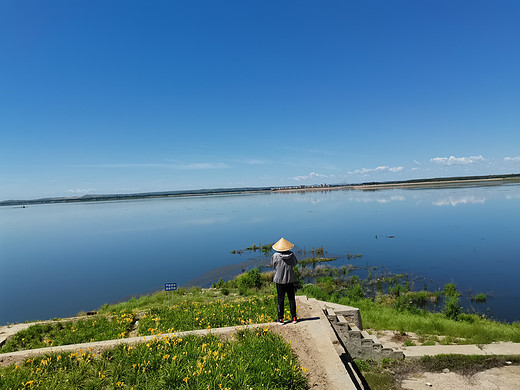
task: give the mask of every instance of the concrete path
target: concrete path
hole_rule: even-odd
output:
[[[312,358],[320,362],[325,371],[328,378],[328,389],[333,390],[355,390],[360,388],[360,380],[355,375],[351,367],[346,367],[340,357],[345,352],[339,342],[332,328],[328,319],[325,315],[320,301],[313,299],[308,299],[304,296],[297,296],[297,306],[305,306],[306,312],[308,318],[315,318],[320,320],[305,320],[298,323],[298,327],[305,327],[309,334],[313,335],[313,339],[304,341],[315,344],[312,348],[314,355]],[[350,376],[354,374],[354,379]]]
[[[402,351],[404,352],[405,358],[419,358],[425,356],[432,356],[442,354],[482,355],[520,355],[520,343],[504,342],[499,342],[497,343],[478,345],[448,345],[426,346],[416,346],[402,347]]]

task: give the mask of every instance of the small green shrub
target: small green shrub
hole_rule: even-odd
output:
[[[321,290],[330,295],[331,294],[337,289],[337,285],[332,277],[320,277],[318,278],[317,279],[316,284]]]
[[[444,286],[443,292],[445,296],[450,297],[458,298],[461,294],[457,291],[455,284],[451,283],[449,283]]]
[[[364,299],[364,292],[362,287],[358,284],[357,284],[347,289],[346,295],[349,300],[354,301],[354,302],[359,300]]]
[[[226,296],[229,295],[230,291],[229,288],[225,287],[222,287],[220,290],[222,294]]]
[[[404,286],[400,284],[398,284],[394,286],[390,286],[388,289],[388,293],[393,296],[398,297],[408,292],[408,284],[405,284]]]
[[[249,270],[245,273],[239,276],[237,281],[239,292],[242,291],[253,288],[260,288],[262,284],[260,274],[258,268],[254,268]]]
[[[423,308],[428,304],[429,298],[428,292],[424,291],[418,292],[409,292],[404,294],[397,297],[393,305],[396,309],[401,310],[405,310],[415,314],[419,314],[423,312]]]
[[[215,288],[222,288],[224,286],[224,282],[222,278],[219,278],[218,282],[212,284],[212,287]]]
[[[475,301],[478,303],[482,303],[486,302],[487,298],[485,294],[484,293],[480,293],[475,296]]]
[[[446,316],[448,318],[453,320],[457,320],[462,311],[462,308],[460,303],[460,299],[454,296],[451,296],[446,302],[446,303],[442,311]]]

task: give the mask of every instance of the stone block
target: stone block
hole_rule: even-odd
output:
[[[383,347],[381,351],[381,357],[384,358],[393,358],[394,352],[391,348],[389,348]]]
[[[348,325],[351,331],[355,331],[361,333],[361,331],[355,324],[351,323],[348,324]]]
[[[344,326],[348,327],[348,322],[346,318],[342,315],[337,315],[337,325]]]
[[[361,340],[361,332],[359,331],[353,330],[348,331],[349,339],[357,339]]]
[[[342,315],[346,318],[348,322],[354,323],[359,329],[363,329],[360,312],[359,309],[355,308],[350,308],[352,309],[344,310],[337,310],[335,311],[337,315]]]

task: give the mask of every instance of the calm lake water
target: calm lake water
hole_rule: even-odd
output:
[[[416,280],[415,289],[420,290],[426,284],[431,290],[453,281],[462,292],[488,293],[488,302],[472,306],[498,319],[509,321],[520,321],[520,225],[518,218],[520,207],[520,184],[430,189],[392,189],[373,191],[338,190],[320,192],[264,193],[242,195],[193,197],[115,202],[35,205],[26,208],[0,207],[0,324],[68,316],[132,296],[159,290],[167,282],[177,282],[179,286],[190,284],[208,286],[221,276],[225,279],[257,264],[254,253],[231,254],[232,250],[243,249],[255,243],[271,243],[283,236],[301,249],[324,246],[329,256],[340,256],[337,265],[375,266],[378,272],[407,273]],[[346,260],[347,253],[362,254],[361,258]]]

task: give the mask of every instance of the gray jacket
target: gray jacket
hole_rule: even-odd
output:
[[[298,261],[296,257],[293,252],[289,251],[283,252],[277,252],[272,255],[271,261],[271,265],[274,269],[275,273],[273,281],[278,284],[286,284],[295,282],[295,276],[294,272],[293,267],[297,265]]]

